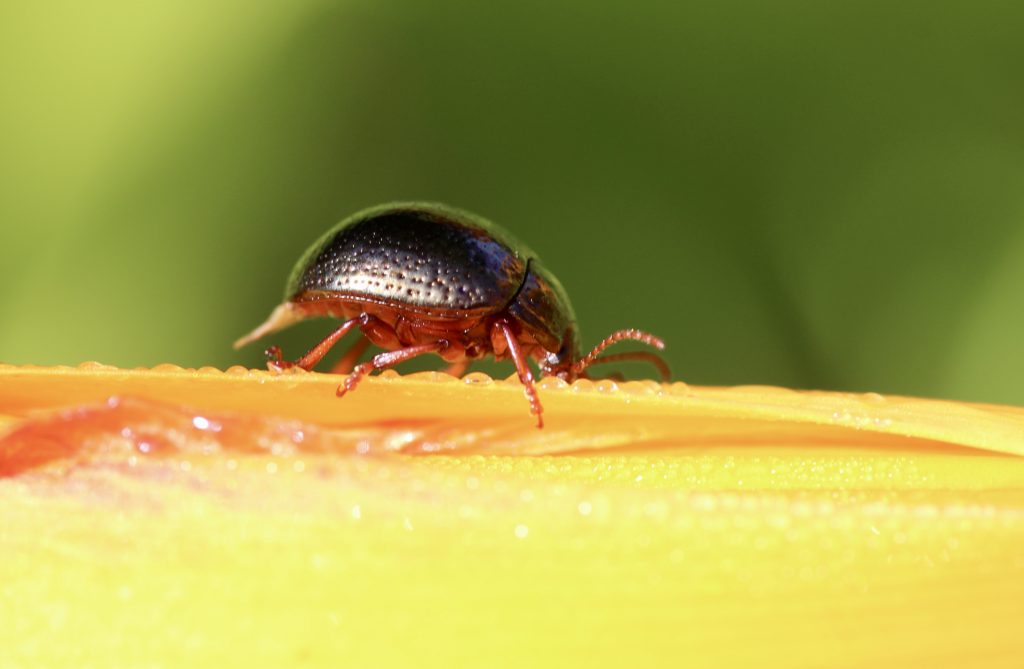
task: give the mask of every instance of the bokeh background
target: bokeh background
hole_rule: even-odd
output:
[[[235,353],[229,343],[263,319],[278,301],[292,263],[323,230],[358,208],[400,198],[444,201],[488,216],[533,246],[572,294],[586,344],[619,327],[641,327],[663,335],[677,377],[696,384],[752,383],[901,393],[1024,404],[1024,187],[1024,4],[1006,2],[594,2],[342,1],[104,2],[3,3],[0,7],[0,133],[0,362],[49,364],[97,360],[122,366],[261,364],[260,345]],[[297,356],[330,327],[319,321],[273,338]]]

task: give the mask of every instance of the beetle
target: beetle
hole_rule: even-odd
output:
[[[610,344],[632,339],[663,350],[663,340],[636,329],[617,330],[604,339],[586,355],[581,355],[576,318],[565,290],[532,251],[500,227],[477,215],[436,203],[390,203],[361,211],[338,223],[311,246],[297,263],[286,285],[285,299],[260,326],[234,343],[236,349],[303,319],[327,316],[344,322],[294,363],[285,361],[276,345],[265,350],[271,371],[295,367],[311,370],[344,335],[356,328],[363,334],[331,371],[349,374],[337,391],[338,397],[355,389],[363,376],[428,353],[437,354],[449,363],[448,372],[460,376],[471,362],[489,355],[498,360],[512,359],[538,427],[543,427],[542,409],[528,360],[533,359],[544,376],[555,376],[568,382],[589,377],[586,371],[593,364],[641,359],[654,365],[666,381],[670,375],[666,364],[655,352],[641,351],[601,355]],[[356,364],[370,342],[385,350],[367,362]]]

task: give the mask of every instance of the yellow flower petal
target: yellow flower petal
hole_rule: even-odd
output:
[[[0,515],[0,646],[14,665],[404,666],[465,664],[507,666],[1016,666],[1024,648],[1024,413],[1020,409],[891,397],[741,388],[544,382],[545,430],[535,429],[519,386],[474,375],[462,381],[433,374],[370,379],[343,400],[334,397],[337,376],[162,368],[132,371],[88,365],[78,369],[0,367]]]

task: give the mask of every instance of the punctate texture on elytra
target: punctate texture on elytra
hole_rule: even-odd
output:
[[[299,299],[307,291],[329,291],[357,298],[393,301],[431,313],[441,309],[463,313],[492,313],[508,304],[523,283],[532,253],[509,235],[484,219],[461,211],[435,205],[428,207],[409,204],[367,210],[340,223],[312,246],[297,264],[286,288],[285,299]]]

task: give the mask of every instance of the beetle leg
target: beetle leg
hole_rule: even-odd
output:
[[[281,348],[275,344],[265,349],[264,354],[268,364],[268,368],[279,371],[291,367],[293,363],[283,360],[283,354]]]
[[[493,329],[502,335],[508,348],[509,353],[515,364],[518,376],[524,388],[524,393],[530,403],[531,413],[537,415],[537,428],[543,428],[542,406],[534,384],[533,375],[526,358],[512,329],[508,322],[504,320],[499,320],[494,323]]]
[[[454,362],[449,365],[443,370],[446,374],[457,377],[460,377],[464,374],[470,363],[470,359],[465,359],[460,361]]]
[[[312,348],[304,355],[294,362],[282,361],[280,348],[275,346],[268,348],[266,352],[268,359],[268,367],[278,371],[295,366],[300,367],[308,371],[312,369],[343,336],[354,327],[359,324],[358,320],[354,319],[345,322]]]
[[[365,336],[361,336],[337,362],[331,368],[330,373],[335,374],[348,374],[353,370],[359,359],[369,346],[371,342]]]
[[[434,342],[381,353],[373,357],[371,361],[357,365],[342,384],[337,388],[337,394],[340,398],[347,392],[352,391],[364,376],[372,371],[384,369],[427,353],[443,351],[449,344],[444,340],[439,340]]]

